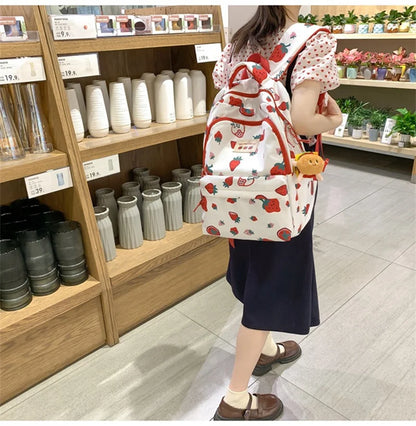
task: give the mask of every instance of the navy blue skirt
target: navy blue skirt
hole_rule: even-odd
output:
[[[312,239],[313,225],[313,213],[311,219],[300,235],[287,242],[269,242],[245,240],[234,240],[234,247],[230,246],[230,255],[227,273],[227,280],[231,285],[234,296],[244,304],[242,323],[247,328],[291,333],[304,335],[309,333],[310,327],[316,326],[320,324],[317,290],[313,254],[313,243]]]

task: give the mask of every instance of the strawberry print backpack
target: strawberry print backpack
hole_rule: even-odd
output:
[[[286,242],[299,235],[310,219],[314,203],[317,182],[313,177],[305,178],[298,182],[292,162],[296,156],[305,151],[302,141],[292,128],[290,114],[290,96],[280,80],[298,54],[305,46],[306,41],[318,32],[327,30],[319,26],[296,23],[285,32],[268,61],[257,54],[251,55],[246,62],[240,62],[232,70],[228,84],[216,96],[208,118],[204,139],[202,176],[200,181],[203,234],[229,238]],[[238,74],[243,76],[237,81]]]

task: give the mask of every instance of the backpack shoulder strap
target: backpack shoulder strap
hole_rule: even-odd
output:
[[[295,23],[286,30],[279,42],[274,49],[269,59],[270,63],[270,73],[272,77],[277,80],[280,80],[301,51],[303,50],[308,40],[316,34],[320,32],[324,32],[329,33],[329,30],[320,26],[301,23]]]

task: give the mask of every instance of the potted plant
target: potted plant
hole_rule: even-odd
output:
[[[405,6],[404,10],[401,14],[400,24],[399,28],[399,32],[407,32],[409,31],[412,14],[414,6],[407,7]]]
[[[323,27],[329,29],[331,32],[332,30],[332,26],[333,20],[331,15],[329,14],[325,14],[321,20],[320,20],[322,24]]]
[[[371,17],[370,19],[369,15],[360,15],[360,22],[358,26],[358,33],[363,34],[367,34],[369,31],[369,24]]]
[[[411,17],[410,20],[409,33],[416,33],[416,11],[412,11]]]
[[[408,74],[410,82],[416,82],[416,53],[412,51],[409,55],[404,58],[403,58],[402,62],[406,64],[408,71],[406,71],[406,73],[408,72]]]
[[[346,68],[346,77],[350,79],[354,79],[357,78],[358,68],[360,66],[361,62],[362,53],[356,48],[349,50],[348,49],[344,49],[344,61]]]
[[[341,15],[337,15],[333,16],[333,21],[332,32],[335,33],[342,33],[345,23],[345,15],[343,14],[339,14]]]
[[[377,69],[377,74],[376,79],[379,80],[384,80],[386,76],[387,72],[387,65],[390,63],[389,54],[380,52],[375,54],[375,58]]]
[[[396,110],[399,114],[392,117],[395,121],[395,123],[389,135],[390,135],[394,132],[398,132],[400,135],[400,139],[398,145],[400,147],[409,147],[411,146],[410,142],[411,138],[416,136],[416,113],[407,110],[407,108],[400,108]]]
[[[395,81],[399,81],[401,77],[403,72],[404,58],[406,51],[402,46],[398,50],[394,51],[392,55],[390,55],[391,60],[390,65],[391,68],[389,70],[391,74],[391,80]]]
[[[345,17],[344,33],[349,34],[355,33],[357,28],[358,18],[358,16],[354,14],[354,9],[348,11],[348,16]]]
[[[395,33],[399,31],[400,21],[402,16],[400,12],[398,10],[392,9],[391,9],[386,19],[387,19],[387,28],[386,28],[388,33]]]
[[[371,21],[374,22],[373,31],[373,33],[383,33],[384,31],[384,24],[387,17],[388,16],[385,10],[381,11],[382,12],[377,13],[372,17]]]
[[[341,78],[345,78],[345,72],[346,68],[345,63],[344,52],[348,49],[343,49],[345,50],[341,52],[337,52],[335,55],[335,61],[336,59],[338,77]]]
[[[362,137],[362,133],[363,129],[362,128],[364,120],[364,118],[360,109],[358,109],[352,113],[348,118],[348,122],[351,127],[352,125],[352,137],[355,139],[361,139]]]
[[[383,127],[386,120],[386,114],[381,111],[376,109],[371,112],[371,114],[369,118],[369,122],[370,126],[368,130],[369,141],[374,142],[376,142],[380,133],[380,129]]]
[[[314,25],[318,24],[318,16],[310,13],[306,15],[299,15],[298,18],[298,22],[305,23],[305,24]]]
[[[374,68],[372,61],[373,53],[368,51],[366,52],[362,52],[361,57],[361,71],[364,78],[368,80],[372,78],[373,74]]]

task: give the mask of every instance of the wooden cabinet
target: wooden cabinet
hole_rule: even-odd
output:
[[[69,166],[74,187],[40,197],[41,201],[53,208],[63,211],[67,218],[80,222],[90,277],[86,282],[74,287],[61,286],[54,294],[34,298],[31,304],[19,311],[11,312],[0,311],[1,393],[0,402],[4,402],[79,358],[105,344],[112,345],[117,343],[120,335],[219,278],[225,273],[228,247],[226,240],[202,235],[200,224],[185,224],[181,230],[167,233],[167,237],[159,241],[145,241],[142,247],[132,250],[117,248],[117,257],[109,263],[105,261],[93,210],[95,190],[100,187],[113,187],[117,196],[121,195],[121,184],[132,179],[131,171],[134,167],[147,166],[164,181],[170,180],[173,168],[188,167],[202,161],[202,139],[207,117],[203,116],[166,125],[152,123],[151,128],[132,130],[126,134],[112,134],[103,138],[86,138],[78,145],[73,129],[58,61],[58,55],[98,52],[101,76],[75,79],[84,87],[96,78],[114,81],[120,76],[139,77],[144,71],[157,73],[164,69],[190,68],[203,70],[207,78],[207,106],[209,107],[216,93],[211,76],[214,63],[196,63],[194,44],[224,43],[220,6],[198,6],[157,8],[158,13],[200,12],[213,13],[216,31],[207,33],[136,36],[105,39],[66,41],[54,41],[49,26],[45,6],[1,6],[0,15],[24,15],[29,30],[39,30],[39,42],[5,43],[0,46],[0,58],[42,55],[47,79],[41,83],[44,103],[52,133],[55,150],[49,154],[28,154],[25,159],[0,164],[1,204],[7,204],[15,199],[26,197],[24,177],[54,168]],[[121,173],[87,182],[83,166],[83,162],[115,154],[119,155]],[[31,349],[37,356],[28,356]]]

